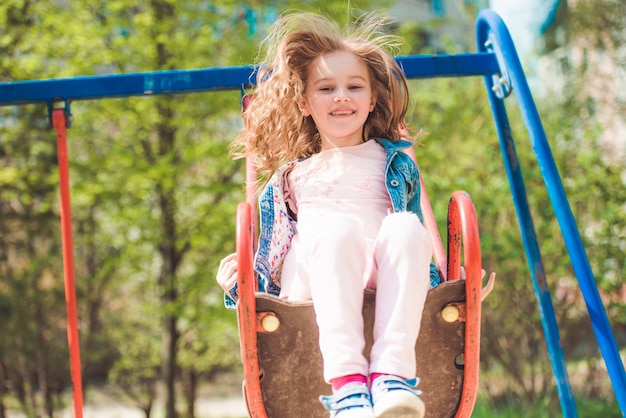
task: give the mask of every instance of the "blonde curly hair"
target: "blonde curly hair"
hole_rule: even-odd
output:
[[[352,53],[365,63],[370,73],[373,94],[377,98],[375,107],[364,124],[364,138],[380,137],[395,141],[401,138],[399,127],[403,123],[409,102],[407,82],[401,69],[391,54],[391,49],[397,49],[401,42],[400,38],[385,32],[389,23],[388,19],[372,14],[364,15],[352,24],[342,28],[334,22],[320,15],[308,13],[296,13],[279,16],[262,45],[266,49],[257,67],[257,85],[254,97],[244,115],[245,125],[234,141],[231,149],[235,157],[255,157],[258,173],[265,177],[270,175],[282,164],[320,152],[320,140],[312,117],[304,117],[297,104],[304,102],[305,88],[310,64],[318,57],[331,52],[344,51]]]

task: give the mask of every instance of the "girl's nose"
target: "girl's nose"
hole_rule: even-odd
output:
[[[349,96],[347,90],[343,88],[338,88],[336,91],[336,93],[334,99],[337,102],[344,102],[349,100]]]

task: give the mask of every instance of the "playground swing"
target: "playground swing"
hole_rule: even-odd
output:
[[[238,204],[236,222],[236,242],[239,298],[237,308],[244,375],[243,390],[248,411],[252,418],[287,418],[299,416],[304,411],[312,418],[328,417],[327,413],[318,400],[319,396],[331,392],[330,386],[324,382],[322,374],[322,359],[318,344],[319,336],[312,302],[290,302],[257,290],[257,282],[253,267],[254,246],[257,240],[257,222],[255,178],[256,174],[253,158],[248,157],[246,164],[246,201]],[[452,194],[448,210],[447,257],[444,250],[421,175],[421,196],[420,203],[426,227],[434,242],[434,257],[441,283],[429,291],[423,312],[420,332],[415,349],[420,386],[428,417],[469,417],[474,407],[478,383],[480,347],[481,302],[493,288],[495,278],[490,277],[486,287],[482,289],[480,244],[475,210],[469,195],[461,190]],[[363,309],[366,345],[364,353],[367,357],[372,345],[375,301],[375,291],[365,289]],[[246,110],[252,96],[247,94],[242,100],[242,110]],[[466,277],[462,277],[461,262],[463,258]],[[409,148],[409,154],[417,164],[413,150]]]
[[[503,99],[514,92],[581,291],[622,415],[626,414],[626,373],[577,227],[533,99],[508,30],[498,15],[488,9],[479,14],[476,24],[477,53],[451,55],[398,57],[408,78],[483,76],[497,130],[504,164],[514,203],[561,406],[565,417],[578,417],[561,346],[559,332],[526,194],[525,185]],[[443,283],[430,291],[423,314],[422,327],[416,350],[416,359],[423,357],[421,349],[428,350],[429,363],[417,365],[428,415],[465,417],[470,415],[476,398],[479,354],[481,285],[480,250],[474,208],[468,195],[462,192],[453,193],[448,214],[448,254],[446,259],[422,183],[425,224],[435,242],[434,257]],[[237,207],[237,249],[240,268],[240,302],[238,307],[244,369],[244,393],[250,416],[275,418],[301,416],[302,409],[315,414],[320,408],[315,395],[330,391],[321,378],[321,355],[310,348],[317,344],[317,329],[312,324],[312,306],[306,303],[290,306],[266,294],[255,294],[252,260],[256,216],[253,190],[248,190],[246,201]],[[63,257],[74,417],[83,417],[82,386],[74,273],[66,128],[70,125],[71,115],[69,105],[72,100],[82,100],[206,91],[238,90],[254,81],[252,66],[181,70],[0,83],[0,107],[44,102],[48,105],[51,124],[57,132]],[[371,331],[374,295],[365,293],[364,313],[366,325]],[[293,370],[306,370],[306,378],[281,381],[280,376],[291,376]],[[302,396],[291,387],[304,379],[307,383],[307,393]],[[460,280],[460,261],[461,241],[467,277]],[[274,350],[268,350],[269,343],[287,350],[277,362]],[[247,176],[254,176],[254,167],[248,165]],[[277,403],[287,403],[283,414]],[[284,367],[285,373],[275,372],[277,367]]]

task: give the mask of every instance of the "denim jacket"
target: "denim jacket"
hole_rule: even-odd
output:
[[[280,278],[284,259],[290,247],[291,241],[297,230],[295,219],[289,214],[284,196],[284,187],[287,175],[299,161],[293,161],[282,166],[273,174],[259,197],[260,221],[260,231],[258,247],[254,260],[254,269],[257,275],[258,291],[265,292],[278,296],[280,292]],[[410,142],[403,140],[395,141],[379,138],[374,138],[386,151],[386,186],[392,202],[394,212],[410,211],[416,214],[423,223],[423,217],[420,206],[420,188],[419,173],[416,165],[412,158],[400,150],[413,146]],[[237,284],[224,295],[226,308],[235,309],[238,296]],[[435,287],[441,282],[435,264],[431,262],[430,271],[431,287]]]

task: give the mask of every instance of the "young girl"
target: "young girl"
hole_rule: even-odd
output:
[[[272,28],[267,40],[267,52],[258,73],[255,97],[245,114],[247,125],[234,142],[236,156],[255,156],[261,174],[273,173],[260,196],[260,238],[255,264],[260,290],[291,300],[313,300],[320,337],[319,343],[324,363],[324,378],[333,387],[333,394],[320,399],[332,417],[423,417],[425,408],[417,389],[415,347],[427,290],[440,281],[432,261],[432,242],[422,222],[418,169],[412,159],[404,151],[413,144],[403,139],[400,130],[409,102],[407,85],[402,71],[385,47],[398,45],[398,38],[384,33],[385,21],[370,15],[362,18],[351,32],[344,33],[332,22],[320,16],[307,14],[283,15]],[[365,344],[362,313],[363,288],[376,289],[374,340],[369,363],[363,354]],[[234,308],[237,297],[235,254],[230,254],[220,264],[217,279],[226,292],[226,305]]]

